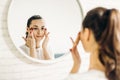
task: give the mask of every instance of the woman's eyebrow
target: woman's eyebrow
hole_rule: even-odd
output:
[[[35,27],[39,27],[37,25],[33,25]],[[43,28],[46,26],[41,26]]]
[[[43,28],[46,26],[41,26]]]
[[[37,25],[33,25],[35,27],[39,27]]]

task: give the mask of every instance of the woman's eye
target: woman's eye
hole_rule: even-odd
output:
[[[43,30],[45,28],[43,27],[40,29]]]
[[[33,28],[33,30],[38,30],[38,28]]]

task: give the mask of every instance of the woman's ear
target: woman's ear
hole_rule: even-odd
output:
[[[90,29],[86,28],[84,30],[84,34],[85,40],[89,41],[90,37]]]

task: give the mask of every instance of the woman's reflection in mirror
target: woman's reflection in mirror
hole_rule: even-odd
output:
[[[79,68],[80,68],[81,60],[79,53],[77,49],[77,46],[80,40],[85,50],[86,51],[90,53],[90,60],[89,71],[86,72],[82,74],[76,74],[72,75],[65,80],[120,80],[120,12],[116,9],[107,9],[102,7],[98,7],[89,11],[84,19],[82,24],[83,28],[81,32],[79,32],[77,38],[75,42],[72,38],[71,38],[73,45],[73,46],[70,50],[72,54],[73,60],[74,62],[73,67],[71,71],[71,73],[75,73],[78,72]]]
[[[25,44],[19,47],[24,51],[24,52],[30,56],[30,57],[39,59],[43,60],[47,60],[54,59],[54,55],[51,50],[49,46],[48,48],[49,37],[49,33],[45,27],[45,24],[43,18],[39,15],[34,15],[30,17],[27,22],[26,37],[23,37],[23,38],[25,42]]]

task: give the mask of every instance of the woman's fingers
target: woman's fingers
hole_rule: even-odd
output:
[[[51,33],[46,31],[48,30],[45,28],[44,31],[45,29],[45,34],[44,32],[45,37],[49,37],[47,36]]]
[[[79,32],[75,41],[75,42],[76,47],[79,43],[80,39],[80,32]]]
[[[34,37],[33,30],[32,32],[31,30],[31,34],[30,34],[33,39]]]
[[[72,37],[70,37],[71,40],[74,46],[74,44],[75,43]]]
[[[45,35],[47,36],[51,33],[49,32]]]
[[[44,35],[48,34],[47,33],[47,29],[45,27],[44,29]]]
[[[73,47],[77,46],[79,44],[80,38],[80,32],[79,32],[75,41],[74,41],[72,37],[70,37],[71,40],[73,44]]]
[[[26,43],[27,39],[28,38],[22,37]]]
[[[28,34],[28,38],[34,38],[33,31],[33,29],[29,29]]]

